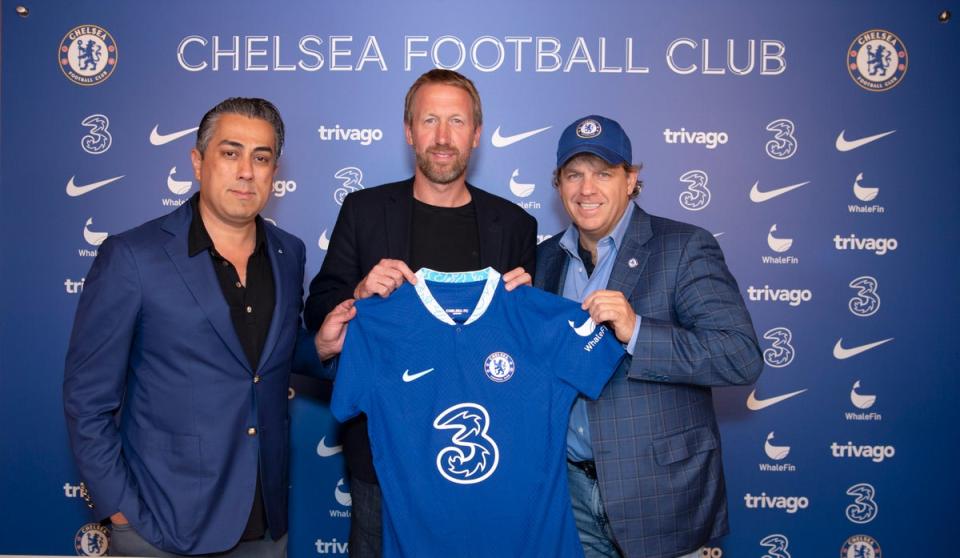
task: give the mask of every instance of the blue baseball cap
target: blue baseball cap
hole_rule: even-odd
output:
[[[558,144],[557,155],[557,168],[561,167],[574,156],[581,153],[590,153],[598,156],[613,165],[623,163],[632,164],[632,148],[630,140],[619,123],[611,119],[597,115],[591,115],[578,119],[567,127],[562,134]]]

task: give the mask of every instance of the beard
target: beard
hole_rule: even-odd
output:
[[[437,146],[432,146],[423,153],[417,152],[415,153],[417,165],[421,172],[432,182],[438,184],[448,184],[457,180],[463,176],[466,170],[470,153],[464,154],[454,147],[448,147],[444,148]],[[453,159],[446,165],[441,166],[434,163],[428,155],[433,152],[450,153],[454,155]]]

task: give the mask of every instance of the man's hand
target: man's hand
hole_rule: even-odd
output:
[[[532,277],[522,267],[518,267],[502,275],[502,279],[505,284],[505,290],[510,291],[520,286],[532,286]]]
[[[416,284],[416,277],[404,261],[384,258],[380,260],[360,282],[354,290],[354,298],[359,299],[367,298],[376,294],[385,297],[401,286],[405,280],[413,284]]]
[[[125,525],[129,522],[125,517],[122,512],[116,512],[110,516],[111,522],[116,525]]]
[[[589,313],[594,322],[603,323],[613,330],[614,334],[621,343],[628,343],[632,336],[636,324],[637,316],[623,294],[619,291],[605,290],[597,290],[590,294],[583,302],[581,307]]]
[[[348,323],[356,314],[356,309],[354,305],[354,299],[349,299],[337,305],[324,319],[314,339],[317,353],[320,359],[324,361],[338,354],[342,351],[344,341],[347,330]]]

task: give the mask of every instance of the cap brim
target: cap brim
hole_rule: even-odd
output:
[[[621,155],[611,150],[599,145],[578,145],[558,157],[557,167],[559,168],[566,164],[570,159],[579,154],[584,153],[590,153],[598,156],[611,165],[615,165],[627,162]]]

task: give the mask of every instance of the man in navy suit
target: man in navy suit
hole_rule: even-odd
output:
[[[288,385],[295,354],[304,366],[319,365],[313,344],[300,326],[305,248],[299,239],[264,221],[259,215],[269,197],[284,139],[284,126],[276,107],[262,99],[231,98],[211,109],[202,119],[191,155],[200,193],[168,215],[106,239],[87,277],[78,308],[66,361],[63,391],[68,433],[82,481],[82,495],[97,519],[111,518],[110,554],[155,556],[190,555],[226,552],[230,556],[285,556],[287,531]]]
[[[711,387],[753,383],[764,366],[753,327],[736,283],[712,234],[698,227],[647,214],[633,201],[641,188],[629,138],[617,122],[595,114],[578,120],[565,129],[559,141],[554,182],[572,225],[539,246],[534,286],[580,301],[595,321],[606,323],[630,354],[595,401],[579,399],[572,409],[568,434],[568,476],[575,519],[586,555],[655,558],[696,558],[708,540],[728,533],[726,498],[721,459],[719,432],[712,404]]]
[[[416,161],[415,175],[407,180],[353,192],[345,198],[321,270],[311,283],[303,318],[310,330],[321,328],[317,347],[323,358],[339,353],[346,328],[342,326],[353,317],[352,300],[374,296],[387,296],[406,281],[415,282],[413,271],[423,266],[438,271],[466,271],[492,267],[502,273],[507,289],[531,282],[536,256],[536,221],[517,205],[466,183],[466,172],[472,150],[479,145],[482,127],[482,110],[479,94],[470,79],[451,70],[433,69],[420,76],[408,90],[405,101],[404,125],[406,141],[413,149]],[[346,423],[340,433],[351,481],[352,509],[349,548],[352,557],[378,557],[381,553],[381,494],[373,464],[365,414]]]

